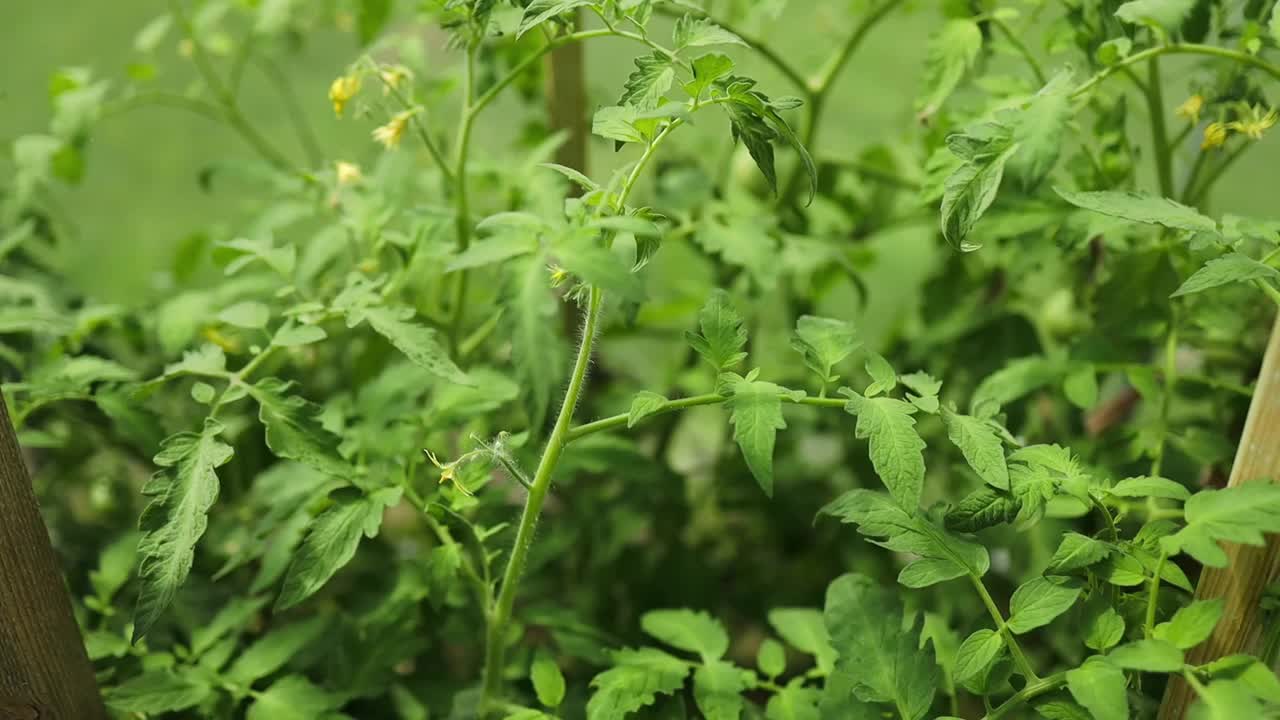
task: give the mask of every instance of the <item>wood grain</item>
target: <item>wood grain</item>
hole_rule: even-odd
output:
[[[567,132],[566,142],[557,149],[554,162],[589,175],[588,156],[590,133],[585,84],[584,42],[572,42],[555,49],[545,58],[546,102],[550,132]],[[582,27],[583,9],[577,8],[572,16],[574,27]],[[582,194],[583,189],[572,182],[568,192],[575,197]]]
[[[0,720],[103,720],[107,717],[72,609],[60,568],[39,510],[2,394],[0,394]]]
[[[1262,593],[1266,586],[1280,576],[1280,536],[1272,535],[1264,547],[1225,545],[1230,564],[1225,568],[1204,568],[1195,591],[1197,599],[1223,598],[1225,605],[1223,615],[1211,637],[1188,653],[1187,663],[1199,664],[1230,654],[1257,650],[1262,630],[1258,607]],[[1280,479],[1280,316],[1273,328],[1228,483],[1229,487],[1264,479]],[[1172,678],[1161,706],[1160,720],[1182,720],[1195,700],[1195,693],[1181,678]]]

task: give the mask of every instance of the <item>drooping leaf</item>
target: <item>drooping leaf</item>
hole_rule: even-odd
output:
[[[869,453],[875,471],[898,503],[912,513],[919,506],[925,471],[923,452],[925,445],[915,430],[915,420],[911,417],[916,411],[915,406],[897,399],[884,397],[868,398],[846,388],[840,390],[848,399],[844,409],[858,418],[854,436],[869,440]]]
[[[1186,552],[1203,564],[1213,567],[1226,567],[1229,557],[1219,544],[1224,541],[1258,546],[1264,545],[1264,533],[1280,533],[1280,486],[1262,480],[1220,490],[1205,490],[1193,495],[1184,506],[1185,527],[1172,535],[1161,538],[1160,545],[1162,550],[1171,556]]]
[[[144,637],[172,601],[191,570],[195,546],[207,527],[207,513],[218,497],[219,483],[215,470],[230,461],[233,449],[218,438],[224,426],[209,417],[200,433],[180,433],[165,440],[154,460],[161,468],[144,486],[143,493],[153,499],[142,513],[139,523],[143,535],[138,547],[140,591],[134,613],[133,642]]]
[[[469,386],[475,384],[453,361],[445,348],[439,341],[434,330],[411,321],[412,311],[407,309],[399,310],[383,307],[373,307],[348,314],[348,326],[354,326],[362,320],[367,320],[372,328],[386,339],[415,364],[443,380]]]
[[[267,446],[279,457],[301,462],[327,474],[342,476],[351,473],[351,466],[336,452],[341,440],[322,426],[318,417],[321,408],[301,397],[288,394],[291,384],[276,378],[267,378],[249,387],[249,394],[260,404],[259,417],[266,430]]]
[[[1192,275],[1173,293],[1171,297],[1178,297],[1200,292],[1217,287],[1233,283],[1255,280],[1272,281],[1280,281],[1280,270],[1258,261],[1242,253],[1234,252],[1210,260]]]
[[[400,498],[400,489],[388,488],[367,494],[342,490],[334,498],[335,502],[312,521],[287,570],[276,606],[277,610],[283,610],[298,604],[317,591],[354,556],[362,536],[372,538],[376,536],[380,527],[385,509],[397,503]]]
[[[935,113],[952,93],[976,60],[982,48],[983,36],[978,24],[969,19],[958,19],[950,21],[930,39],[928,52],[925,63],[925,91],[921,105],[926,116]]]
[[[1202,232],[1216,232],[1217,223],[1190,207],[1162,197],[1133,191],[1111,191],[1077,192],[1055,187],[1055,192],[1069,203],[1078,207],[1105,215],[1140,223],[1160,225],[1172,229]]]
[[[888,549],[917,556],[900,572],[899,581],[910,587],[923,587],[967,574],[981,576],[989,569],[990,559],[985,547],[971,540],[949,533],[918,514],[909,513],[884,493],[862,489],[846,492],[819,512],[858,526],[859,533],[869,537],[871,541]]]
[[[1017,144],[1011,144],[996,152],[982,154],[964,163],[946,179],[941,205],[940,225],[944,238],[955,248],[963,252],[969,252],[979,249],[982,245],[968,239],[975,225],[995,200],[1002,180],[1006,164],[1018,149]]]

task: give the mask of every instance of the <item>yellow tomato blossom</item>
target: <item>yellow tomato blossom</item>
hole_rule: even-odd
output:
[[[1278,117],[1277,111],[1273,109],[1264,113],[1260,106],[1250,107],[1250,118],[1229,123],[1228,127],[1254,140],[1260,140],[1264,132],[1276,124]]]
[[[331,84],[328,95],[336,115],[341,116],[348,102],[358,94],[361,86],[360,76],[355,74],[349,74],[336,78]]]
[[[410,74],[408,69],[401,66],[390,66],[379,69],[379,76],[384,85],[384,95],[389,94],[393,90],[398,90],[403,82],[409,78]]]
[[[388,150],[398,147],[407,127],[409,121],[412,116],[412,111],[403,111],[395,115],[384,125],[374,129],[372,133],[373,139],[381,144]]]
[[[570,276],[567,270],[560,266],[552,264],[554,265],[548,265],[548,270],[550,274],[551,282],[551,287],[559,287]]]
[[[434,454],[429,450],[424,451],[431,463],[441,471],[439,479],[439,483],[452,482],[455,487],[464,494],[468,496],[474,496],[468,489],[459,482],[456,476],[458,461],[442,464]]]
[[[1219,122],[1212,122],[1205,128],[1203,140],[1201,146],[1202,151],[1221,147],[1225,143],[1229,133],[1229,129],[1226,124]]]
[[[1199,124],[1200,116],[1205,104],[1204,97],[1198,94],[1194,94],[1181,104],[1175,111],[1176,115],[1183,117],[1193,124]]]
[[[361,170],[357,164],[341,161],[336,162],[336,174],[339,185],[351,185],[360,182],[363,178]]]

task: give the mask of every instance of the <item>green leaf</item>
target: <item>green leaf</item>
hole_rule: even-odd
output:
[[[775,678],[786,671],[786,652],[782,644],[772,638],[765,638],[757,649],[756,663],[760,671],[768,678]]]
[[[1118,497],[1139,498],[1159,498],[1184,501],[1191,497],[1190,491],[1181,484],[1165,478],[1149,477],[1133,477],[1122,480],[1106,491],[1110,495]]]
[[[648,391],[641,391],[634,397],[628,413],[627,428],[633,427],[644,419],[663,409],[669,401],[664,396]]]
[[[1188,650],[1203,642],[1209,638],[1222,616],[1225,604],[1221,598],[1209,600],[1196,600],[1189,605],[1179,609],[1169,621],[1157,625],[1154,631],[1154,637],[1168,642],[1179,649]]]
[[[533,0],[526,6],[517,30],[517,38],[532,29],[552,18],[579,7],[590,6],[593,0]]]
[[[232,665],[225,676],[232,682],[247,687],[259,679],[277,671],[323,633],[328,625],[328,619],[321,616],[273,630],[249,646]]]
[[[1268,27],[1272,40],[1278,45],[1280,45],[1280,4],[1277,4],[1273,9],[1270,16]]]
[[[1065,535],[1049,562],[1046,572],[1058,574],[1066,573],[1088,567],[1108,557],[1112,551],[1112,547],[1101,541],[1074,532],[1070,532]]]
[[[649,635],[675,648],[699,654],[707,664],[724,656],[729,646],[728,636],[721,623],[704,612],[697,612],[686,609],[675,609],[671,610],[656,610],[645,613],[641,618],[641,627]]]
[[[717,289],[710,296],[699,313],[700,333],[685,332],[686,341],[719,373],[729,370],[737,366],[746,356],[744,350],[747,340],[747,334],[740,315],[732,305],[728,295],[725,291]]]
[[[952,93],[975,62],[982,48],[983,38],[978,24],[968,19],[957,19],[950,21],[930,39],[924,70],[926,94],[920,104],[925,115],[933,115]]]
[[[156,714],[179,711],[196,706],[213,695],[214,689],[207,680],[197,677],[193,673],[170,669],[153,669],[108,688],[103,695],[103,699],[110,708],[122,713]]]
[[[472,244],[469,248],[453,257],[445,268],[445,273],[450,273],[498,263],[511,258],[526,255],[536,250],[537,246],[536,236],[526,231],[507,231],[480,240]]]
[[[765,710],[765,720],[821,720],[818,704],[821,698],[820,690],[803,686],[803,678],[795,678],[770,698]]]
[[[1169,673],[1181,672],[1183,665],[1183,654],[1177,647],[1161,639],[1142,639],[1116,647],[1106,656],[1109,661],[1121,668],[1146,672]]]
[[[752,474],[766,495],[773,497],[773,455],[777,431],[787,427],[781,408],[783,395],[796,396],[793,392],[772,383],[744,378],[730,372],[725,377],[731,395],[727,403],[732,411],[730,421],[734,429],[734,437]],[[753,372],[748,378],[755,377]]]
[[[1004,645],[1001,635],[989,629],[982,629],[975,632],[965,639],[957,652],[954,679],[956,683],[963,683],[986,672],[1002,653]]]
[[[276,610],[283,610],[298,604],[317,591],[354,556],[362,535],[371,538],[377,535],[385,509],[397,503],[400,498],[400,489],[387,487],[369,494],[356,493],[354,498],[349,488],[339,491],[334,503],[312,521],[287,570],[280,595],[276,602]]]
[[[684,84],[683,88],[690,97],[696,99],[701,98],[703,93],[717,80],[730,74],[735,66],[733,60],[727,56],[719,53],[706,53],[691,61],[694,79]]]
[[[778,138],[777,134],[761,116],[749,110],[729,103],[725,109],[730,115],[732,137],[736,141],[741,141],[767,182],[772,193],[777,194],[777,178],[773,142]]]
[[[743,676],[743,671],[725,661],[716,660],[707,662],[694,672],[694,696],[696,705],[706,720],[739,720],[744,704],[741,693],[747,689]]]
[[[831,645],[821,610],[808,608],[777,608],[768,612],[768,622],[788,644],[800,651],[814,657],[818,671],[824,676],[829,674],[834,667],[836,652]]]
[[[321,327],[314,325],[296,325],[291,322],[281,327],[273,337],[271,342],[273,346],[288,348],[300,347],[318,342],[328,338],[327,334]]]
[[[1192,707],[1191,716],[1199,720],[1236,720],[1240,718],[1262,718],[1266,715],[1263,703],[1251,694],[1242,683],[1234,681],[1216,681],[1205,685],[1201,684],[1195,687],[1200,701]]]
[[[593,117],[592,133],[601,137],[620,143],[644,143],[648,140],[645,135],[636,125],[639,118],[639,111],[633,106],[606,106],[597,110]]]
[[[1009,490],[1009,477],[1002,438],[997,429],[990,421],[956,413],[949,409],[943,408],[942,415],[949,439],[960,449],[966,461],[985,482],[994,487],[1004,490]]]
[[[839,577],[828,587],[824,616],[833,645],[839,653],[838,669],[852,680],[854,695],[863,702],[891,702],[904,720],[920,720],[928,711],[934,698],[937,669],[931,648],[920,646],[918,629],[904,630],[900,621],[903,611],[895,592],[880,586],[865,576],[849,574]]]
[[[1124,619],[1100,592],[1095,592],[1085,604],[1083,618],[1085,631],[1084,642],[1087,647],[1100,651],[1104,651],[1116,645],[1122,639],[1126,625]]]
[[[271,684],[265,691],[256,694],[247,712],[246,720],[315,720],[325,717],[327,713],[340,707],[344,702],[340,694],[328,692],[316,686],[303,676],[294,674],[283,677]]]
[[[1178,297],[1200,292],[1227,284],[1255,280],[1280,280],[1280,271],[1243,254],[1234,252],[1210,260],[1192,275],[1173,293],[1171,297]]]
[[[530,669],[530,677],[536,694],[540,703],[549,708],[555,708],[559,706],[564,698],[566,686],[564,676],[555,661],[550,655],[540,652],[535,658]]]
[[[244,301],[233,305],[221,311],[218,316],[218,320],[236,327],[251,329],[258,329],[266,326],[270,317],[269,309],[265,304],[254,301]]]
[[[1175,33],[1190,14],[1197,0],[1133,0],[1122,5],[1116,10],[1115,17],[1132,24],[1139,24],[1158,29],[1170,34]]]
[[[846,492],[819,512],[836,517],[844,522],[858,525],[859,533],[872,538],[872,542],[891,550],[918,556],[901,570],[898,581],[910,587],[922,587],[967,574],[981,576],[989,569],[990,559],[986,549],[980,544],[944,531],[925,518],[908,512],[884,493],[862,489]]]
[[[1172,229],[1200,232],[1216,232],[1217,226],[1215,221],[1199,213],[1195,209],[1168,199],[1145,193],[1126,191],[1077,192],[1055,187],[1055,192],[1069,203],[1078,207],[1105,215],[1135,222],[1160,225]]]
[[[839,376],[832,373],[833,367],[851,354],[860,344],[856,339],[853,327],[850,323],[844,321],[807,315],[803,315],[798,319],[795,334],[791,341],[792,348],[803,355],[806,366],[816,373],[824,384],[838,381]]]
[[[553,390],[557,389],[564,357],[563,344],[556,330],[558,326],[555,320],[559,306],[552,294],[547,279],[544,256],[536,255],[510,263],[509,294],[503,296],[504,307],[509,308],[509,319],[505,328],[511,339],[513,359],[518,379],[527,399],[531,427],[543,427]]]
[[[732,44],[739,45],[746,47],[748,45],[740,37],[705,18],[695,18],[687,13],[677,20],[674,28],[672,41],[675,50],[691,47]]]
[[[359,0],[357,15],[357,30],[361,45],[366,46],[373,42],[381,32],[390,18],[392,9],[392,0]]]
[[[675,70],[670,58],[656,51],[650,55],[637,57],[634,61],[636,68],[629,76],[624,84],[623,92],[617,104],[621,106],[631,105],[642,111],[651,110],[659,106],[665,94],[672,86],[675,76]]]
[[[1077,582],[1059,578],[1037,577],[1021,585],[1014,593],[1011,599],[1009,619],[1006,624],[1013,633],[1022,634],[1046,625],[1073,606],[1080,595],[1081,589]]]
[[[352,467],[336,452],[341,440],[322,426],[319,419],[320,407],[301,397],[287,394],[292,383],[275,378],[268,378],[248,387],[249,394],[260,404],[259,417],[266,430],[266,443],[277,457],[299,461],[327,474],[346,476],[352,472]]]
[[[1018,149],[1018,145],[1010,145],[998,152],[981,155],[963,164],[946,178],[941,205],[940,227],[944,237],[953,247],[963,252],[970,252],[980,248],[981,244],[967,240],[977,222],[995,200],[1003,177],[1005,165]]]
[[[1091,657],[1081,666],[1067,672],[1067,685],[1072,696],[1093,715],[1096,720],[1128,720],[1129,714],[1125,675],[1121,669],[1111,664],[1101,657]]]
[[[1059,380],[1064,375],[1064,369],[1061,364],[1042,356],[1030,356],[1007,361],[1002,369],[986,377],[974,391],[970,405],[972,414],[982,417],[990,417],[995,414],[993,408],[1004,406],[1036,390]]]
[[[889,393],[898,385],[898,377],[892,365],[882,356],[876,353],[870,353],[865,364],[865,371],[873,380],[865,389],[865,396],[869,398]]]
[[[374,307],[347,314],[348,327],[353,327],[362,320],[367,320],[372,328],[386,339],[415,364],[437,377],[450,382],[468,386],[476,384],[452,361],[444,347],[438,340],[436,331],[409,321],[414,313],[408,308],[399,310],[383,307]]]
[[[1058,159],[1063,142],[1063,135],[1072,116],[1070,97],[1071,72],[1061,72],[1053,78],[1035,95],[1019,108],[999,116],[1002,122],[1007,121],[1011,128],[1012,141],[1019,149],[1008,161],[1006,170],[1024,191],[1033,191],[1053,169]]]
[[[639,276],[634,273],[630,264],[614,251],[603,246],[594,235],[573,235],[558,246],[555,253],[558,263],[586,283],[628,300],[638,301],[644,298],[643,285]]]
[[[590,683],[595,690],[587,706],[587,720],[616,720],[653,703],[659,694],[670,694],[682,689],[689,667],[684,661],[652,648],[626,649],[612,653],[615,667],[595,676]]]
[[[1092,365],[1084,365],[1066,375],[1063,381],[1063,391],[1068,400],[1077,407],[1083,409],[1089,409],[1096,405],[1099,391],[1097,380],[1097,373]]]
[[[917,409],[911,404],[887,397],[869,398],[843,387],[840,392],[848,398],[844,409],[858,418],[855,430],[855,438],[869,440],[869,453],[875,471],[898,503],[913,513],[918,506],[923,488],[925,469],[923,454],[925,444],[915,430],[915,420],[911,417]]]
[[[948,509],[944,518],[946,529],[963,532],[975,532],[998,524],[1013,522],[1021,508],[1021,503],[1011,493],[1001,491],[990,485],[983,485],[965,497],[955,506]]]
[[[230,461],[233,449],[218,438],[224,427],[213,418],[207,418],[200,434],[181,433],[165,439],[153,461],[162,468],[143,486],[142,493],[152,499],[141,515],[139,525],[143,534],[138,547],[140,590],[133,617],[133,642],[143,638],[172,601],[189,574],[194,560],[195,545],[207,527],[207,513],[217,499],[219,484],[215,469]]]
[[[1218,543],[1223,541],[1259,546],[1264,544],[1263,533],[1280,533],[1280,486],[1262,480],[1220,490],[1206,490],[1195,494],[1185,504],[1184,511],[1185,527],[1176,533],[1160,539],[1161,549],[1171,556],[1186,552],[1203,564],[1213,567],[1227,567],[1228,556]]]
[[[916,394],[907,394],[908,401],[925,412],[935,415],[941,407],[937,397],[942,385],[941,381],[924,372],[915,372],[897,377],[898,381]]]

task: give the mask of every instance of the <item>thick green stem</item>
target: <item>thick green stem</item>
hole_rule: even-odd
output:
[[[1152,151],[1155,160],[1159,185],[1162,196],[1172,198],[1174,194],[1171,157],[1165,118],[1162,84],[1158,56],[1152,56],[1148,61],[1148,79],[1146,96],[1152,131]]]
[[[1167,559],[1166,553],[1162,551],[1159,556],[1154,572],[1149,585],[1147,604],[1143,631],[1145,639],[1153,637],[1155,624],[1159,590],[1163,568]]]
[[[468,189],[467,167],[471,135],[475,117],[473,110],[474,95],[475,63],[478,46],[474,44],[467,47],[464,74],[463,104],[460,113],[459,126],[454,153],[454,171],[455,231],[458,253],[464,252],[469,248],[472,234]],[[451,350],[456,356],[463,323],[468,279],[468,274],[465,269],[458,272],[452,300],[449,336]]]
[[[971,573],[970,578],[972,583],[982,600],[1010,652],[1015,665],[1031,685],[1041,682],[1012,632],[1008,627],[1004,617],[986,588],[980,577]]]

